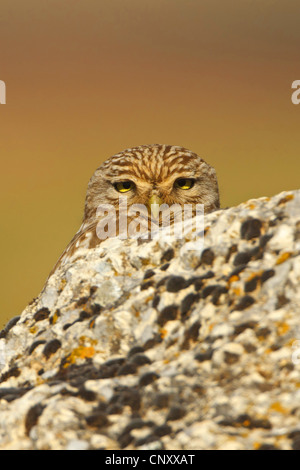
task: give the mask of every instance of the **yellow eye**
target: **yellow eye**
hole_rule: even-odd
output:
[[[134,183],[130,181],[125,181],[123,182],[119,182],[114,184],[114,186],[117,191],[122,193],[127,192],[133,189],[134,187]]]
[[[181,178],[176,180],[174,185],[177,189],[178,188],[185,190],[191,189],[194,185],[194,179],[188,178]]]

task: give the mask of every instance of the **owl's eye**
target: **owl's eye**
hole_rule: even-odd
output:
[[[174,185],[177,189],[178,188],[185,190],[191,189],[194,185],[194,179],[190,178],[180,178],[176,180]]]
[[[132,181],[124,181],[122,182],[118,182],[114,184],[115,189],[119,192],[124,193],[129,191],[133,189],[135,185],[134,184]]]

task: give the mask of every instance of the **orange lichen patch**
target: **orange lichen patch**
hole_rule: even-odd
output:
[[[287,333],[290,329],[290,327],[287,323],[283,322],[276,322],[277,330],[279,335],[283,335]]]
[[[95,350],[93,346],[86,347],[84,346],[78,346],[80,347],[74,349],[71,354],[67,357],[66,363],[64,365],[65,368],[72,364],[76,363],[77,359],[83,359],[90,358],[94,356],[96,351]]]
[[[280,265],[281,264],[291,257],[292,253],[290,252],[284,252],[286,253],[282,253],[278,258],[276,262],[276,265]]]
[[[160,331],[160,335],[163,340],[167,335],[167,330],[162,328]]]
[[[289,201],[294,199],[294,195],[292,194],[288,194],[290,195],[287,195],[279,201],[278,205],[280,205],[285,203]]]
[[[249,419],[248,421],[247,419],[243,421],[242,425],[245,427],[249,427],[251,423]]]
[[[37,331],[37,327],[35,326],[33,326],[29,329],[30,333],[35,334]]]
[[[60,292],[64,289],[67,283],[67,280],[64,278],[63,278],[60,283],[60,285],[58,289]]]
[[[249,209],[252,210],[256,208],[256,205],[254,203],[250,203],[248,206]]]
[[[261,276],[263,272],[262,270],[259,271],[251,273],[247,279],[246,278],[246,282],[248,282],[252,280],[252,279],[257,277],[257,278],[261,277]]]
[[[59,316],[59,313],[58,315],[57,310],[53,315],[52,319],[51,320],[53,326],[56,322]]]
[[[300,382],[296,382],[295,385],[296,388],[300,388]]]
[[[233,275],[228,279],[228,283],[229,285],[234,282],[239,280],[239,276],[237,275]]]
[[[258,442],[254,442],[253,445],[254,450],[259,450],[262,444]]]
[[[274,411],[278,413],[285,414],[287,414],[289,410],[281,405],[280,402],[274,402],[269,408],[270,411]]]
[[[296,338],[290,338],[285,344],[286,347],[292,347],[296,348],[300,347],[300,341]]]
[[[233,288],[232,290],[233,294],[237,295],[235,296],[239,296],[243,293],[242,292],[241,288]]]
[[[79,338],[79,342],[81,346],[84,346],[87,341],[90,345],[94,345],[94,346],[98,344],[98,341],[95,339],[89,337],[83,336],[82,336]]]

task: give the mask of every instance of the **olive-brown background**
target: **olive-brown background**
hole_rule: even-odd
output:
[[[280,191],[299,187],[300,107],[291,103],[291,83],[300,78],[300,1],[238,0],[71,0],[2,0],[0,14],[0,79],[6,82],[8,104],[0,106],[1,184],[1,301],[0,324],[19,314],[29,301],[39,293],[48,274],[59,255],[80,225],[86,186],[92,173],[104,159],[125,148],[142,144],[163,143],[184,146],[199,154],[217,168],[223,207],[240,203],[249,198],[275,194]]]

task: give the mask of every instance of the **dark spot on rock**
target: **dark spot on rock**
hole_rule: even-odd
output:
[[[237,363],[239,361],[240,357],[238,354],[230,353],[232,352],[225,351],[224,354],[224,360],[227,364],[231,365]]]
[[[159,268],[161,269],[159,270],[166,271],[170,265],[170,263],[167,263],[163,265]]]
[[[87,296],[83,296],[85,297],[81,297],[76,303],[76,307],[81,307],[81,306],[86,304],[89,300],[89,297]]]
[[[128,358],[137,354],[142,353],[144,352],[144,348],[140,346],[133,346],[130,350],[127,355]]]
[[[277,448],[275,445],[267,443],[262,443],[258,448],[257,450],[260,451],[271,451],[278,450],[278,446]]]
[[[215,257],[214,252],[210,249],[208,248],[203,251],[201,255],[201,264],[210,265],[212,265]]]
[[[283,294],[279,294],[277,297],[277,302],[275,308],[276,310],[281,308],[285,305],[291,301]]]
[[[255,276],[250,280],[246,282],[244,288],[245,292],[250,292],[254,291],[257,287],[258,283],[260,279],[260,277],[259,276]]]
[[[208,350],[204,352],[198,353],[195,356],[195,360],[200,361],[198,362],[203,362],[211,359],[213,355],[213,349],[209,348]]]
[[[148,280],[150,281],[143,282],[140,287],[140,289],[141,291],[146,290],[149,288],[154,286],[154,281],[152,280]]]
[[[134,440],[133,436],[129,433],[125,434],[122,434],[122,435],[118,437],[118,441],[121,449],[125,448],[126,447]]]
[[[184,417],[186,413],[185,409],[181,406],[177,405],[179,406],[172,406],[168,413],[167,418],[166,416],[166,421],[172,421],[180,419]]]
[[[259,242],[259,246],[262,248],[264,248],[268,242],[273,236],[272,234],[266,234],[262,236],[261,235]]]
[[[101,410],[97,410],[93,412],[88,416],[85,419],[88,425],[95,428],[100,428],[109,424],[109,421],[107,416],[106,413]]]
[[[300,431],[299,429],[295,429],[288,434],[288,438],[292,440],[292,442],[291,446],[293,450],[300,450]]]
[[[154,347],[158,344],[162,342],[163,341],[161,335],[158,333],[155,334],[151,337],[153,338],[148,339],[144,344],[143,346],[145,350],[150,349]]]
[[[123,365],[117,370],[117,376],[128,375],[134,374],[136,372],[137,368],[136,364],[132,363],[127,363]]]
[[[259,328],[256,332],[256,336],[259,338],[265,338],[271,334],[271,330],[267,327],[263,327]]]
[[[144,421],[143,419],[139,418],[134,418],[128,423],[130,424],[126,425],[122,432],[122,434],[127,434],[131,432],[132,430],[136,429],[140,429],[144,427],[151,427],[155,424],[151,421]]]
[[[266,270],[262,273],[261,278],[261,282],[263,283],[267,281],[269,279],[275,275],[275,271],[272,269],[268,269],[270,270]]]
[[[198,339],[199,331],[201,324],[199,321],[197,321],[187,329],[184,333],[184,337],[183,346],[182,346],[185,350],[188,346],[189,340],[195,341]]]
[[[257,323],[256,321],[250,321],[239,324],[235,327],[234,334],[237,335],[241,334],[244,331],[249,328],[249,329],[253,329],[256,327]]]
[[[169,249],[165,251],[161,258],[161,263],[170,261],[170,260],[174,258],[175,254],[174,250],[173,248],[169,248]]]
[[[199,278],[200,279],[195,279],[193,283],[196,291],[197,291],[201,290],[204,284],[204,281],[203,280]]]
[[[29,347],[28,351],[28,355],[31,355],[32,353],[36,348],[37,347],[42,344],[45,344],[46,342],[46,340],[40,340],[33,342],[31,346]]]
[[[37,424],[38,420],[46,406],[39,403],[31,407],[28,411],[25,418],[25,425],[26,435],[29,436],[29,434],[32,428]]]
[[[98,289],[98,287],[96,286],[91,286],[90,289],[90,296],[92,296]]]
[[[154,271],[150,269],[146,270],[146,271],[144,275],[144,280],[148,279],[155,275],[155,271]]]
[[[232,254],[237,252],[237,245],[235,244],[233,245],[229,248],[229,249],[227,254],[225,258],[225,261],[227,264],[230,259]]]
[[[63,326],[63,330],[65,331],[71,327],[73,325],[79,321],[79,319],[75,320],[75,321],[71,323],[67,323]]]
[[[97,394],[94,392],[90,390],[88,390],[82,385],[81,387],[80,385],[78,392],[78,396],[82,398],[84,400],[90,402],[95,401],[97,398]]]
[[[162,326],[169,321],[174,320],[177,318],[178,311],[178,307],[175,305],[171,305],[166,307],[160,312],[160,313],[158,317],[157,322],[160,326]]]
[[[204,284],[204,280],[207,279],[214,277],[214,275],[213,271],[209,271],[203,275],[192,278],[189,282],[190,284],[194,284],[195,290],[200,290]]]
[[[0,391],[0,399],[4,399],[8,402],[10,402],[22,396],[32,389],[32,387],[17,388],[15,387],[6,387],[2,388],[1,386]]]
[[[263,251],[259,246],[255,246],[253,249],[249,250],[249,254],[253,260],[258,260],[263,258]]]
[[[19,377],[21,373],[21,370],[16,366],[14,366],[7,371],[2,374],[0,378],[0,383],[4,382],[7,380],[11,377]]]
[[[234,309],[240,311],[241,311],[251,306],[255,301],[256,300],[252,297],[248,295],[244,295],[246,296],[243,296],[235,307]]]
[[[155,308],[156,308],[159,303],[160,299],[160,296],[159,295],[155,295],[152,302],[152,307]]]
[[[162,393],[158,393],[155,397],[154,395],[153,406],[157,409],[167,408],[169,404],[170,396],[168,393],[160,392]]]
[[[210,286],[206,286],[202,291],[202,297],[205,298],[206,298],[214,292],[219,286],[217,285],[208,285]]]
[[[139,391],[134,388],[130,388],[125,386],[120,386],[116,387],[115,392],[111,399],[109,403],[111,405],[116,404],[122,407],[126,406],[130,406],[132,410],[133,411],[137,411],[140,409],[141,403],[141,397]]]
[[[101,368],[97,368],[92,364],[91,359],[87,359],[85,363],[80,365],[75,364],[71,364],[65,367],[69,360],[67,355],[67,357],[62,359],[59,370],[55,376],[51,379],[56,383],[63,381],[69,383],[73,386],[78,388],[87,380],[93,380],[101,378],[102,372]]]
[[[185,317],[190,310],[193,304],[198,300],[199,300],[200,296],[199,294],[191,293],[190,293],[182,300],[180,308],[180,312],[182,317]]]
[[[12,318],[0,332],[0,339],[3,338],[5,338],[8,333],[13,326],[19,321],[20,317],[21,316],[17,316],[13,318]]]
[[[43,350],[43,353],[47,359],[57,351],[61,346],[61,342],[57,339],[53,339],[46,344]]]
[[[153,430],[153,434],[158,437],[162,437],[166,435],[171,434],[172,430],[172,428],[167,424],[162,424],[164,425],[156,426],[155,426]]]
[[[149,358],[144,354],[136,354],[132,356],[131,355],[130,362],[139,367],[140,366],[148,364],[151,364],[151,362]]]
[[[233,276],[238,276],[240,273],[241,272],[247,268],[247,265],[246,264],[243,264],[239,265],[231,272],[229,276],[227,276],[227,279],[229,279]]]
[[[48,308],[45,307],[40,309],[34,314],[33,319],[37,322],[48,318],[50,314],[50,312]]]
[[[141,386],[145,386],[150,384],[159,378],[159,375],[155,372],[147,372],[140,377],[139,381],[139,385]]]
[[[96,303],[91,305],[91,310],[92,314],[97,315],[100,313],[103,308],[100,304],[99,304]]]
[[[187,282],[183,277],[179,276],[170,276],[167,281],[166,284],[166,289],[168,292],[172,292],[174,293],[179,291],[187,287]]]
[[[218,305],[219,303],[220,296],[223,294],[225,294],[228,292],[228,288],[226,286],[218,285],[214,291],[213,290],[212,298],[212,302],[214,305]]]
[[[291,194],[289,194],[285,196],[278,202],[278,205],[281,205],[286,203],[294,199],[294,196]]]
[[[245,265],[251,260],[251,254],[248,252],[239,252],[235,257],[233,263],[234,266]]]
[[[166,283],[170,276],[166,276],[164,277],[157,282],[156,287],[158,288],[166,284]]]
[[[242,414],[235,418],[226,418],[218,423],[224,426],[243,427],[250,429],[260,428],[267,429],[271,429],[272,427],[270,422],[266,419],[257,419],[253,418],[247,414]]]
[[[259,237],[261,233],[262,222],[258,219],[252,218],[250,217],[243,222],[241,226],[240,232],[241,236],[242,239],[251,240],[251,239]]]

